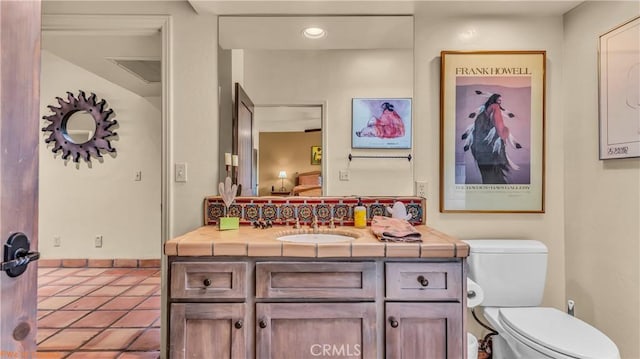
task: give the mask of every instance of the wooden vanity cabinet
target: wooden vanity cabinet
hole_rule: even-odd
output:
[[[299,359],[324,357],[377,359],[396,358],[460,359],[465,357],[463,314],[463,259],[418,261],[378,259],[356,261],[328,260],[293,261],[254,258],[221,261],[214,258],[208,261],[170,257],[171,279],[169,336],[170,358]]]
[[[434,263],[416,262],[388,262],[385,266],[386,298],[385,307],[386,322],[385,326],[386,340],[386,358],[462,358],[466,355],[463,316],[462,279],[463,272],[461,263],[451,262]]]
[[[386,303],[385,307],[386,317],[386,358],[432,358],[436,359],[455,358],[463,358],[462,337],[462,315],[459,303],[413,303]]]
[[[247,358],[247,354],[252,352],[247,346],[246,342],[247,332],[246,303],[175,303],[170,305],[170,327],[171,335],[169,339],[169,358],[179,359],[196,358],[200,359]]]
[[[376,315],[374,303],[256,303],[256,310],[257,327],[256,332],[256,358],[265,359],[333,357],[344,358],[377,358],[376,337]]]

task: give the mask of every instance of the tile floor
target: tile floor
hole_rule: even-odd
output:
[[[40,268],[38,274],[38,357],[50,359],[58,358],[79,359],[85,358],[98,359],[159,359],[160,339],[160,273],[158,268]]]

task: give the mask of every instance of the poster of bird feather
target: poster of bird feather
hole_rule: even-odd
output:
[[[469,52],[443,51],[441,55],[441,212],[524,212],[539,213],[544,211],[544,129],[545,51],[491,51]]]

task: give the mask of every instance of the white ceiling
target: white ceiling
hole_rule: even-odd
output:
[[[302,132],[306,130],[319,129],[322,127],[321,118],[322,114],[322,110],[320,106],[256,106],[254,111],[258,132]]]
[[[156,97],[161,96],[161,84],[157,82],[148,82],[115,63],[114,59],[127,60],[161,60],[161,38],[159,33],[143,35],[129,35],[123,36],[115,35],[81,34],[71,32],[42,31],[42,48],[82,68],[135,93],[142,97]]]
[[[225,1],[209,0],[188,0],[197,13],[211,13],[219,15],[408,15],[420,13],[426,13],[436,16],[449,16],[455,14],[481,14],[502,15],[506,14],[519,15],[562,15],[583,1],[548,0],[512,0],[490,1],[477,0],[457,1],[442,1],[420,0],[413,1],[395,0],[326,0],[322,1],[314,0],[286,0],[282,1],[262,0],[229,0]]]
[[[220,16],[219,21],[219,38],[220,46],[225,49],[260,49],[283,50],[297,49],[302,50],[351,49],[413,49],[413,18],[409,16],[317,16],[313,17],[305,16],[291,16],[287,17],[277,16]],[[305,38],[302,34],[303,29],[311,26],[323,28],[328,34],[323,38],[314,40]]]

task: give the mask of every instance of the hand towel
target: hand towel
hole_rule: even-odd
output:
[[[399,242],[422,242],[421,235],[407,220],[403,219],[380,216],[374,216],[371,223],[372,232],[382,241]]]

